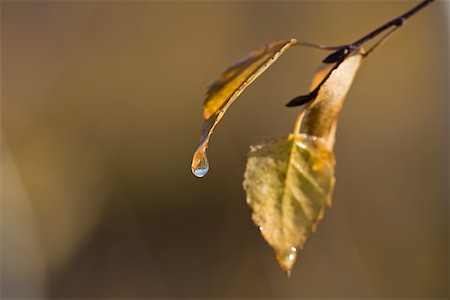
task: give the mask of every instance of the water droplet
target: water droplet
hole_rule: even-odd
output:
[[[297,257],[297,248],[295,247],[291,247],[283,251],[277,253],[277,260],[281,267],[285,272],[288,277],[290,276],[290,273],[295,262]]]
[[[197,166],[195,170],[193,170],[193,173],[195,176],[200,178],[205,176],[208,173],[209,169],[209,164],[206,154],[205,152],[201,160]]]
[[[303,149],[307,149],[309,147],[307,145],[299,141],[296,142],[297,146],[298,146]]]
[[[258,228],[261,233],[264,229],[263,226],[261,226]]]
[[[295,261],[297,254],[296,255],[297,249],[295,247],[291,247],[291,250],[288,256],[288,259],[291,261]]]

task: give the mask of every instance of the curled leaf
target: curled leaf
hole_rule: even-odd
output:
[[[334,182],[334,157],[323,140],[302,134],[291,134],[288,138],[270,139],[259,145],[252,146],[248,158],[244,181],[244,186],[247,196],[247,202],[252,209],[252,217],[254,222],[259,228],[264,238],[275,251],[277,260],[282,269],[289,275],[297,256],[297,252],[303,245],[310,232],[314,230],[316,225],[323,215],[325,206],[331,204],[331,198]]]
[[[207,97],[204,102],[204,119],[208,119],[215,114],[226,104],[235,100],[246,87],[250,84],[270,66],[274,62],[275,62],[284,51],[298,42],[292,38],[291,40],[281,41],[271,43],[251,52],[228,68],[220,77],[209,86],[207,92]]]
[[[274,62],[275,62],[284,51],[290,47],[297,44],[297,40],[291,39],[292,40],[281,41],[268,44],[257,50],[253,51],[231,66],[214,82],[209,86],[203,108],[204,123],[202,127],[200,140],[196,151],[194,154],[191,166],[191,169],[195,176],[201,177],[206,174],[203,162],[207,161],[206,155],[206,151],[210,137],[215,127],[221,119],[228,108],[241,93],[260,75]]]
[[[342,106],[345,96],[349,89],[363,57],[358,49],[352,53],[336,68],[332,70],[333,66],[326,64],[321,67],[313,78],[312,89],[316,88],[319,83],[326,79],[318,90],[318,95],[299,118],[300,134],[297,129],[286,139],[270,139],[259,145],[250,147],[244,180],[244,187],[247,197],[247,203],[251,206],[253,222],[259,227],[264,238],[275,251],[277,260],[282,269],[289,275],[297,257],[298,251],[302,247],[310,232],[315,230],[317,223],[323,218],[325,205],[331,205],[331,198],[335,180],[334,175],[335,160],[332,152],[333,148],[337,118]]]
[[[343,105],[345,97],[349,90],[363,58],[363,49],[356,49],[335,69],[331,73],[328,78],[321,86],[315,99],[304,113],[300,131],[309,135],[324,138],[328,140],[334,139],[334,135],[330,136],[333,131],[332,128],[336,122]],[[327,75],[330,69],[330,64],[324,64],[319,67],[312,81],[311,89],[314,89]]]

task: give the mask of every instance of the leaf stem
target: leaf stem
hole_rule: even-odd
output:
[[[377,48],[385,42],[388,38],[390,36],[394,33],[396,32],[399,27],[398,26],[393,28],[389,31],[379,40],[370,48],[364,53],[362,53],[363,57],[366,57]]]
[[[293,132],[296,137],[300,132],[302,122],[304,114],[304,111],[302,111],[298,116],[295,123]]]
[[[309,47],[318,49],[323,50],[338,50],[346,46],[347,45],[334,46],[330,46],[319,44],[308,42],[303,42],[299,41],[298,40],[297,45]]]

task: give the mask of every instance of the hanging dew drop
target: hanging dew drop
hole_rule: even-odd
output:
[[[195,170],[193,170],[193,173],[195,176],[200,178],[205,176],[208,173],[209,169],[209,165],[207,157],[205,153],[197,166]]]
[[[289,261],[295,261],[295,260],[297,256],[296,251],[297,253],[297,249],[295,247],[291,247],[290,254],[289,252],[288,257]]]
[[[277,259],[280,265],[285,272],[288,277],[290,276],[292,268],[297,258],[297,248],[292,246],[287,249],[277,252]]]

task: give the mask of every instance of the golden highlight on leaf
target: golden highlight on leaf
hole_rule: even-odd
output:
[[[260,48],[251,52],[228,68],[220,77],[209,86],[207,92],[207,97],[204,102],[204,119],[208,119],[213,115],[219,112],[220,109],[229,102],[233,102],[243,91],[248,86],[274,62],[275,62],[284,51],[297,43],[297,40],[292,39],[287,41],[281,41],[267,44]]]
[[[291,39],[292,40],[281,41],[268,44],[257,50],[253,51],[231,66],[214,82],[209,87],[207,91],[207,97],[203,105],[204,109],[203,114],[205,120],[201,131],[201,135],[197,150],[194,154],[191,166],[191,169],[195,176],[201,177],[205,175],[208,169],[198,169],[206,159],[206,151],[210,137],[215,127],[221,119],[228,108],[243,91],[274,62],[275,62],[284,51],[290,47],[297,44],[297,40]]]
[[[317,96],[307,109],[304,114],[300,116],[302,120],[300,132],[310,135],[324,138],[332,144],[334,143],[334,134],[333,129],[343,105],[345,97],[349,90],[361,63],[363,56],[364,50],[360,48],[351,53],[331,74],[319,89]],[[318,69],[312,80],[311,90],[313,90],[322,80],[330,70],[330,64],[323,64]]]
[[[254,222],[259,228],[264,238],[275,251],[277,260],[282,269],[289,275],[297,257],[297,253],[302,247],[310,232],[315,230],[316,224],[322,219],[325,206],[331,204],[331,196],[334,184],[334,157],[323,140],[303,134],[291,134],[288,138],[268,139],[259,145],[251,146],[244,178],[244,187],[247,197],[247,202],[252,209],[252,217]]]

